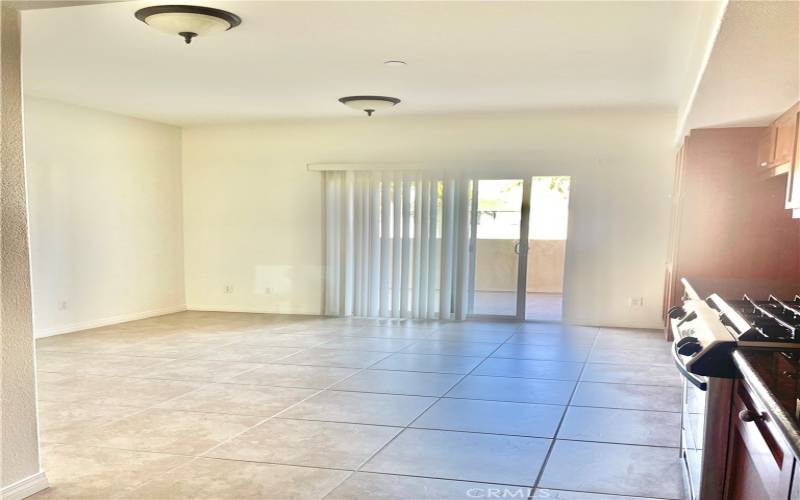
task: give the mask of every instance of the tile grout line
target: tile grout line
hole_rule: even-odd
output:
[[[184,463],[183,463],[159,472],[153,478],[149,479],[133,488],[131,491],[114,496],[114,498],[118,498],[132,494],[154,480],[164,477],[171,472],[178,468],[196,461],[200,457],[189,455],[171,454],[161,452],[167,455],[185,456],[192,457]],[[118,422],[154,409],[158,410],[157,406],[177,399],[211,384],[212,383],[205,383],[197,388],[182,394],[174,396],[151,406],[117,421]],[[125,450],[124,448],[106,447],[110,449],[120,449]],[[127,450],[137,452],[142,454],[142,450]],[[151,451],[145,451],[145,453],[154,453]]]
[[[584,363],[578,376],[578,378],[559,422],[554,432],[552,440],[543,460],[541,467],[537,475],[536,479],[531,488],[530,498],[533,499],[534,492],[538,488],[558,439],[558,435],[565,419],[571,403],[583,374],[584,371],[588,363]],[[600,332],[598,328],[591,350],[593,350]]]
[[[335,488],[330,491],[326,497],[347,480],[355,474],[362,471],[361,469],[374,458],[391,444],[422,416],[426,413],[435,405],[445,397],[453,388],[459,384],[495,352],[504,344],[504,342],[499,345],[490,353],[483,357],[481,362],[477,364],[468,372],[462,375],[456,383],[441,396],[438,397],[429,405],[407,424],[396,435],[368,457],[346,478]],[[514,334],[509,334],[506,340],[512,336]]]
[[[202,452],[196,455],[194,455],[192,459],[181,465],[187,465],[200,459],[204,459],[215,458],[206,456],[209,453],[215,449],[223,445],[270,420],[278,414],[276,414],[259,421],[252,426],[240,432],[230,436],[226,439],[221,441]],[[176,469],[176,467],[164,472],[140,485],[131,492],[139,490],[151,482],[166,476],[170,472]],[[310,398],[315,396],[326,389],[321,389],[316,392],[290,406],[283,411],[303,402]]]
[[[359,369],[355,368],[357,371],[346,377],[340,380],[335,381],[321,389],[317,389],[314,393],[303,399],[292,404],[271,416],[266,418],[245,430],[226,439],[204,451],[202,455],[204,455],[225,444],[239,437],[245,433],[253,429],[274,418],[282,418],[280,415],[305,402],[327,391],[329,391],[332,386],[345,381],[354,376],[360,373],[381,360],[379,360],[363,368]],[[308,366],[306,365],[294,365],[297,366]]]
[[[281,413],[321,393],[327,389],[327,387],[317,391],[305,398],[293,404],[279,412],[258,422],[254,425],[237,434],[231,436],[227,439],[220,442],[199,454],[194,457],[185,463],[161,472],[155,477],[144,482],[129,492],[129,495],[142,488],[153,481],[164,477],[169,473],[181,466],[190,464],[202,458],[213,458],[204,456],[222,445],[229,442],[234,439],[277,416]],[[157,404],[162,404],[178,398],[186,394],[184,394],[170,398]],[[155,408],[156,405],[152,406],[134,414],[137,415],[147,410]],[[338,382],[334,382],[328,386],[329,387]],[[361,371],[351,374],[353,376]],[[249,370],[243,373],[249,372],[253,370]],[[205,384],[203,387],[211,384]]]
[[[385,449],[388,444],[394,441],[398,436],[404,432],[407,427],[403,427],[395,435],[376,451],[370,455],[345,476],[324,495],[320,498],[323,500],[328,497],[337,489],[353,476],[360,471],[360,469],[382,450]],[[369,369],[365,368],[352,376],[354,376]],[[436,402],[434,402],[425,409],[423,413],[429,409]],[[344,380],[337,383],[337,384],[345,381]]]

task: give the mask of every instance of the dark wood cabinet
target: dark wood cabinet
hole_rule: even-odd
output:
[[[765,298],[760,288],[755,290],[754,283],[764,283],[763,291],[782,293],[795,290],[800,277],[800,225],[785,208],[786,178],[782,176],[763,177],[763,169],[755,168],[759,142],[765,131],[764,127],[691,130],[676,157],[669,242],[665,264],[664,310],[682,303],[680,279],[687,278],[701,294],[715,292],[727,298],[740,298],[745,291],[755,294],[754,298]],[[672,332],[665,328],[668,339]],[[800,191],[800,173],[797,185]]]
[[[735,386],[732,406],[725,493],[726,500],[751,500],[755,499],[774,500],[788,500],[793,487],[792,481],[795,470],[795,458],[779,431],[771,421],[769,416],[757,400],[753,398],[746,382],[740,379]]]

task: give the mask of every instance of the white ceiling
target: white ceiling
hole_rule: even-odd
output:
[[[299,117],[353,116],[356,112],[336,102],[338,97],[357,94],[379,94],[400,97],[404,102],[388,113],[429,113],[616,106],[675,106],[687,76],[688,59],[696,36],[700,2],[317,2],[207,1],[191,2],[231,10],[244,19],[240,28],[185,45],[180,38],[155,31],[134,18],[134,11],[155,2],[133,2],[26,11],[23,15],[24,85],[27,93],[173,124],[189,124]],[[385,59],[405,59],[409,66],[395,69],[381,64]]]
[[[722,21],[718,35],[687,121],[687,129],[695,128],[766,125],[800,99],[800,1],[736,1],[729,4]]]

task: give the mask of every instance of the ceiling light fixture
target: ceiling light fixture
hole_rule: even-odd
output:
[[[176,34],[184,38],[188,45],[194,37],[209,35],[229,30],[241,24],[241,19],[235,14],[222,10],[208,7],[184,5],[162,5],[143,8],[135,12],[135,17],[146,24],[160,31],[170,34]]]
[[[400,60],[386,60],[388,61],[384,61],[384,65],[394,67],[402,67],[407,65],[408,64],[404,61]]]
[[[401,100],[397,98],[384,96],[349,96],[340,98],[339,101],[340,102],[351,108],[366,112],[367,116],[372,116],[373,112],[379,109],[386,109],[392,107],[401,102]]]

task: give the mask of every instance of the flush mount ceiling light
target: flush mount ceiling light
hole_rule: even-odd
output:
[[[137,11],[135,17],[146,24],[160,31],[170,34],[176,34],[184,38],[188,45],[194,37],[209,35],[229,30],[241,24],[241,20],[237,15],[223,10],[200,6],[180,5],[163,5],[144,8]]]
[[[339,101],[349,107],[358,110],[366,112],[368,116],[372,116],[375,110],[386,109],[392,107],[401,102],[401,100],[397,98],[384,96],[349,96],[340,98]]]
[[[383,64],[387,66],[394,67],[403,67],[407,65],[408,64],[404,61],[400,60],[388,60],[383,62]]]

